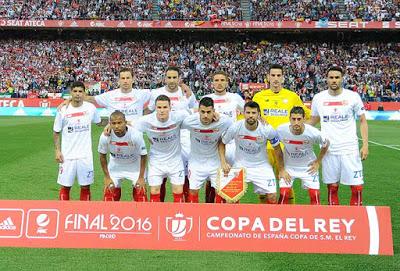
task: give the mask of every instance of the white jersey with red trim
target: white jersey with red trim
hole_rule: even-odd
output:
[[[204,164],[207,162],[207,166],[211,164],[217,166],[220,164],[218,153],[218,142],[221,138],[224,132],[232,125],[232,121],[226,115],[221,115],[219,120],[208,125],[203,125],[200,120],[200,116],[198,112],[185,119],[181,127],[190,131],[191,149],[190,154],[189,163]]]
[[[271,167],[268,158],[266,147],[268,141],[271,141],[272,146],[276,146],[280,143],[275,130],[269,125],[264,125],[259,122],[256,130],[252,131],[247,129],[245,125],[245,120],[239,120],[231,126],[223,137],[223,143],[228,144],[232,140],[234,140],[236,145],[235,154],[235,166],[254,168],[255,167],[266,166]]]
[[[91,123],[100,123],[101,121],[100,117],[96,110],[96,108],[92,103],[84,102],[80,107],[73,107],[72,104],[62,107],[60,111],[56,115],[53,128],[54,132],[62,132],[61,145],[61,149],[64,159],[78,159],[92,157]]]
[[[177,91],[173,92],[168,91],[165,86],[160,88],[151,91],[151,95],[148,107],[151,111],[155,110],[155,101],[157,97],[161,95],[165,95],[169,97],[171,102],[171,111],[185,110],[188,109],[197,108],[198,104],[196,98],[193,93],[188,99],[185,95],[180,87],[179,86]]]
[[[312,116],[316,116],[320,117],[321,129],[322,134],[329,139],[330,145],[328,153],[337,154],[346,154],[356,152],[358,151],[358,141],[356,123],[356,117],[365,114],[364,106],[358,93],[343,88],[343,92],[337,96],[333,96],[329,94],[328,90],[323,91],[315,95],[312,101]]]
[[[150,143],[150,163],[156,162],[160,164],[169,162],[172,159],[181,159],[180,131],[183,120],[190,115],[187,111],[183,110],[180,111],[170,112],[170,116],[168,120],[164,122],[161,122],[157,119],[156,112],[139,118],[135,124],[135,128],[142,132],[146,132]]]
[[[133,121],[143,115],[143,110],[147,107],[150,97],[150,90],[134,89],[128,93],[123,93],[120,89],[117,89],[104,93],[100,95],[94,96],[96,103],[106,108],[110,116],[114,111],[118,110],[125,114],[126,121]]]
[[[227,92],[226,94],[222,95],[218,95],[214,93],[212,94],[205,95],[205,97],[209,97],[213,99],[214,103],[214,107],[216,112],[226,115],[232,119],[232,121],[236,121],[237,119],[238,114],[243,111],[245,102],[241,96],[235,93],[233,93]]]
[[[135,164],[131,167],[133,171],[137,168],[140,168],[140,156],[147,154],[145,143],[143,138],[143,134],[139,132],[128,126],[125,135],[121,137],[119,137],[112,131],[110,136],[105,136],[103,133],[100,137],[98,148],[98,152],[104,154],[110,152],[110,156],[109,169],[113,169],[118,167],[118,165],[128,165]]]
[[[311,162],[317,158],[313,150],[313,145],[318,144],[324,147],[326,146],[328,141],[317,128],[304,123],[305,127],[303,134],[297,135],[293,134],[290,130],[290,123],[286,123],[279,126],[276,130],[280,141],[285,145],[284,152],[284,161],[285,167],[302,168],[308,168]]]

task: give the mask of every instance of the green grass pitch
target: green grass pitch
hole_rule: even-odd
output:
[[[163,251],[73,249],[38,249],[16,248],[0,248],[0,270],[153,270],[229,270],[387,270],[400,270],[400,216],[399,183],[400,151],[370,143],[370,154],[368,160],[364,162],[365,187],[363,199],[364,205],[391,206],[394,246],[395,257],[379,256],[311,254],[268,253],[221,252]],[[0,199],[58,199],[58,187],[56,180],[58,167],[54,159],[54,151],[52,137],[53,118],[39,117],[0,117]],[[369,121],[370,141],[400,149],[400,122],[391,122]],[[92,200],[101,200],[103,178],[96,150],[101,128],[93,126],[93,144],[95,168],[95,183],[92,187]],[[300,204],[308,202],[308,194],[301,190],[298,181],[296,187],[296,201]],[[351,190],[342,188],[340,194],[342,203],[348,204]],[[129,183],[124,182],[122,200],[130,200],[131,196]],[[251,187],[242,202],[256,202],[256,198],[251,192]],[[79,198],[79,186],[74,186],[72,193],[73,200]],[[322,186],[321,193],[322,202],[326,205],[326,188]],[[171,202],[171,196],[167,199]]]

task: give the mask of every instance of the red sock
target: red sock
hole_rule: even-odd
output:
[[[339,205],[338,191],[339,187],[338,185],[328,184],[328,205]]]
[[[280,189],[280,193],[279,204],[289,204],[289,196],[291,195],[289,195],[291,188],[289,187],[281,187]],[[267,197],[267,201],[268,203],[268,199]]]
[[[195,194],[189,193],[189,203],[199,203],[199,198],[198,194]]]
[[[185,182],[183,188],[183,194],[184,202],[189,202],[189,180],[187,176],[185,176]],[[175,199],[174,197],[174,201],[175,203]]]
[[[107,188],[105,188],[104,191],[103,200],[106,201],[114,201],[114,196],[115,196],[111,189]]]
[[[320,205],[320,193],[319,189],[308,189],[310,200],[310,204],[313,205]]]
[[[215,203],[226,203],[226,200],[221,197],[220,195],[216,194],[215,197]]]
[[[160,202],[160,194],[151,194],[150,197],[150,202]]]
[[[276,199],[271,199],[267,197],[266,200],[266,202],[264,203],[269,204],[277,204]]]
[[[114,201],[120,201],[121,197],[121,188],[119,187],[114,187],[114,194],[113,192]]]
[[[70,200],[70,191],[71,187],[66,187],[62,186],[59,191],[59,200]]]
[[[173,202],[176,203],[180,203],[185,202],[184,199],[184,193],[178,193],[180,194],[174,193],[173,194]]]
[[[86,188],[81,187],[80,194],[80,201],[90,201],[91,198],[90,187],[84,187]]]
[[[165,201],[166,191],[166,186],[167,178],[164,178],[160,189],[160,201],[163,202]]]
[[[211,186],[211,182],[207,181],[205,191],[205,202],[208,203],[214,203],[215,201],[215,188],[214,188]]]
[[[144,188],[133,188],[132,193],[133,200],[137,202],[146,202],[148,201],[146,193]]]
[[[353,185],[355,186],[351,186],[352,196],[351,194],[350,205],[353,206],[362,206],[362,194],[363,186],[361,185]]]

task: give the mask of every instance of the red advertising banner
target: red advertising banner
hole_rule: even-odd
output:
[[[59,98],[55,99],[27,98],[0,98],[0,107],[46,107],[44,108],[52,107],[56,107],[64,101],[64,99]]]
[[[198,250],[286,252],[299,253],[328,253],[393,255],[393,247],[390,208],[386,207],[312,206],[295,206],[236,204],[216,204],[211,207],[207,204],[142,203],[124,202],[93,202],[27,201],[0,201],[0,246],[7,247],[103,248],[126,249]]]
[[[400,29],[400,21],[392,21],[388,22],[376,21],[371,21],[367,22],[361,21],[306,21],[302,22],[292,21],[221,21],[217,20],[213,21],[144,21],[125,20],[123,21],[101,20],[24,20],[0,19],[0,28],[63,28],[67,29],[92,28],[108,28],[131,29],[177,29],[272,29],[276,30],[283,29],[343,29],[372,30],[376,29],[381,30],[389,29],[387,30]]]

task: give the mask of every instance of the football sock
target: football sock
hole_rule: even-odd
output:
[[[215,203],[226,203],[226,200],[221,197],[220,195],[216,194],[215,197]]]
[[[328,205],[339,205],[338,191],[339,187],[338,185],[328,184]]]
[[[351,192],[352,192],[350,201],[350,205],[353,206],[362,206],[362,194],[363,186],[361,185],[354,185],[352,186],[351,187]]]
[[[151,194],[150,197],[150,202],[160,202],[160,194]]]
[[[184,202],[184,193],[173,193],[173,202],[176,203],[180,203]]]
[[[189,202],[189,180],[187,176],[185,176],[185,180],[183,188],[183,194],[184,202]],[[174,197],[174,201],[175,203],[175,199]]]
[[[198,194],[195,194],[189,193],[189,202],[192,203],[199,203],[199,198]]]
[[[80,200],[83,201],[90,201],[91,198],[90,187],[84,187],[86,188],[81,187],[80,194]]]
[[[133,187],[132,194],[133,200],[137,202],[146,202],[148,201],[146,193],[144,188],[137,188]]]
[[[279,205],[280,204],[289,204],[290,189],[291,190],[293,190],[289,187],[284,187],[282,188],[281,186],[280,191]]]
[[[320,205],[320,193],[319,189],[308,189],[310,200],[310,204],[313,205]]]
[[[62,186],[59,191],[59,200],[70,200],[70,191],[71,187],[66,187]]]

